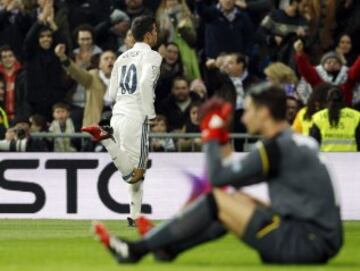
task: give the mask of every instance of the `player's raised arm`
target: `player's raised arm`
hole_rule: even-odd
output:
[[[217,98],[215,98],[206,103],[201,110],[201,121],[202,139],[205,144],[205,148],[207,165],[210,182],[215,186],[231,185],[239,187],[259,182],[260,178],[266,174],[267,167],[268,163],[265,149],[262,144],[254,151],[241,160],[235,160],[230,164],[225,166],[222,164],[221,151],[221,145],[228,144],[229,137],[228,135],[227,126],[231,119],[232,109],[231,105]]]
[[[156,116],[154,104],[155,98],[155,89],[160,72],[160,67],[162,59],[160,55],[156,51],[152,51],[144,58],[144,62],[142,70],[142,75],[140,79],[140,87],[141,91],[142,107],[146,116],[150,119],[154,119]]]

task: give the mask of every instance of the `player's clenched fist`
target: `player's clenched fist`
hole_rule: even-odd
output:
[[[225,102],[223,99],[217,98],[212,98],[203,105],[200,110],[200,127],[201,131],[202,141],[205,142],[212,140],[217,140],[220,144],[224,144],[228,142],[229,138],[228,128],[232,115],[232,106],[229,102]]]

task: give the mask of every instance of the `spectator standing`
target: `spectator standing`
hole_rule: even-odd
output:
[[[94,44],[95,36],[94,28],[90,25],[80,25],[74,32],[77,43],[79,47],[73,50],[74,60],[77,66],[83,69],[89,69],[93,65],[94,59],[98,57],[102,52],[101,48]],[[82,123],[84,113],[84,109],[86,101],[86,92],[84,88],[81,84],[77,84],[74,90],[74,92],[70,94],[71,112],[71,118],[73,119],[76,131],[80,131]]]
[[[78,48],[74,49],[73,52],[75,62],[79,67],[87,69],[91,66],[92,62],[92,58],[97,55],[101,54],[102,50],[98,45],[94,44],[95,38],[95,30],[91,25],[85,24],[76,28],[74,32],[74,36],[78,45]]]
[[[354,0],[337,0],[336,15],[336,30],[338,34],[346,32],[353,38],[353,48],[356,55],[360,54],[360,42],[358,38],[360,29],[360,1]]]
[[[70,30],[72,31],[80,25],[85,24],[90,24],[94,27],[101,22],[107,19],[110,13],[111,8],[113,0],[65,0],[66,7],[68,15],[68,21]]]
[[[70,49],[73,45],[72,41],[68,15],[69,15],[69,11],[64,0],[37,0],[38,8],[32,11],[32,16],[35,21],[43,16],[50,11],[53,13],[54,21],[57,26],[57,31],[63,40]]]
[[[54,20],[54,10],[49,6],[33,25],[26,36],[24,45],[25,55],[26,86],[27,100],[30,105],[32,113],[37,113],[45,116],[47,120],[51,120],[51,109],[54,104],[63,100],[66,94],[66,88],[64,80],[65,74],[62,69],[60,61],[56,56],[53,49],[53,45],[60,41],[60,38],[57,31],[57,26]]]
[[[261,21],[265,15],[264,13],[267,13],[271,8],[271,1],[267,0],[236,0],[236,5],[242,10],[246,12],[249,16],[254,25],[259,25]]]
[[[263,20],[259,29],[259,33],[263,40],[263,42],[267,45],[270,61],[280,61],[289,65],[293,51],[293,44],[296,39],[306,37],[308,30],[307,21],[299,12],[300,3],[304,0],[291,0],[289,4],[285,8],[271,11]]]
[[[16,0],[7,0],[5,1],[1,1],[2,6],[0,9],[0,37],[1,45],[8,44],[12,48],[14,52],[17,57],[22,58],[23,56],[23,50],[22,46],[25,37],[32,23],[32,19],[29,13],[26,12],[22,1]]]
[[[176,77],[183,77],[183,67],[180,55],[180,51],[178,45],[174,43],[168,43],[165,48],[165,54],[162,61],[160,69],[160,74],[157,86],[155,92],[156,94],[155,99],[155,103],[156,109],[159,105],[159,103],[170,95],[173,81]]]
[[[309,36],[307,46],[309,48],[311,56],[314,60],[316,62],[320,61],[319,57],[325,52],[333,48],[334,44],[334,31],[336,27],[336,12],[337,0],[310,0],[312,1],[307,0],[302,2],[306,2],[305,9],[300,12],[306,17],[309,23]]]
[[[72,121],[70,117],[70,109],[68,105],[63,103],[58,103],[53,106],[53,116],[54,120],[52,122],[49,128],[49,132],[56,134],[66,134],[70,135],[76,132]],[[71,143],[71,139],[69,137],[65,138],[55,138],[54,142],[54,146],[53,150],[56,152],[74,152],[75,150]]]
[[[131,21],[133,21],[133,19],[139,16],[152,16],[153,14],[153,13],[150,9],[146,7],[143,0],[125,0],[126,10],[126,12],[130,18]]]
[[[181,59],[184,67],[184,76],[190,81],[201,77],[198,58],[195,49],[197,36],[196,38],[195,20],[185,0],[162,0],[160,5],[156,13],[159,27],[159,34],[160,43],[165,44],[172,42],[176,43],[179,47]]]
[[[235,5],[235,0],[219,0],[218,4],[209,6],[202,0],[196,0],[196,9],[204,24],[204,53],[206,58],[216,58],[221,52],[237,52],[245,54],[251,51],[254,33],[254,27],[247,14],[243,12],[240,8]]]
[[[354,87],[360,78],[360,57],[358,57],[354,64],[350,68],[346,67],[342,61],[342,58],[335,52],[330,52],[322,56],[320,65],[313,67],[304,51],[303,41],[299,40],[294,43],[295,53],[296,51],[295,58],[299,73],[311,87],[315,87],[324,82],[330,83],[334,85],[339,86],[343,93],[344,98],[347,105],[352,105],[353,91]],[[304,94],[300,94],[306,97],[308,92],[304,86]]]
[[[124,41],[126,34],[129,29],[130,25],[130,19],[128,15],[124,12],[116,8],[111,14],[108,19],[100,23],[96,27],[96,32],[97,42],[102,49],[107,50],[111,50],[119,53],[120,48],[124,45]]]

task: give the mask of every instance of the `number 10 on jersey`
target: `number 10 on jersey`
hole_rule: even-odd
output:
[[[120,82],[121,94],[133,94],[135,91],[137,87],[137,73],[136,66],[133,64],[132,63],[129,67],[126,65],[122,66],[121,69],[121,75]]]

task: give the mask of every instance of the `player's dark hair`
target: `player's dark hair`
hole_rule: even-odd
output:
[[[341,110],[345,107],[344,99],[342,93],[342,91],[337,87],[333,87],[333,88],[329,90],[328,97],[328,106],[329,118],[330,126],[333,127],[337,127],[340,119]]]
[[[311,120],[312,116],[318,111],[326,107],[327,103],[327,99],[329,90],[333,87],[333,85],[328,83],[323,83],[313,89],[312,93],[311,93],[307,103],[307,107],[306,111],[304,115],[304,120]]]
[[[152,32],[154,24],[156,24],[156,21],[154,17],[150,16],[140,16],[135,18],[132,24],[131,29],[135,41],[141,42],[143,41],[146,34]]]
[[[273,119],[279,121],[286,120],[286,99],[287,97],[285,91],[280,87],[276,85],[267,82],[263,83],[257,84],[250,88],[247,94],[252,98],[253,103],[257,106],[264,106],[268,108]]]

